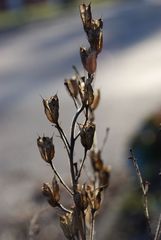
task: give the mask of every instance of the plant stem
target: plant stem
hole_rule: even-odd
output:
[[[143,195],[143,199],[144,211],[147,224],[149,234],[149,238],[152,240],[153,239],[152,236],[151,226],[150,221],[149,210],[148,205],[148,201],[147,192],[146,187],[144,183],[142,175],[140,170],[136,159],[132,150],[133,149],[130,149],[131,157],[128,159],[131,159],[137,175]]]
[[[60,182],[64,187],[70,194],[71,195],[73,195],[73,192],[72,191],[66,184],[57,171],[52,163],[50,164],[55,174],[58,178]]]
[[[91,223],[90,236],[90,240],[93,240],[94,238],[94,231],[95,219],[95,215],[94,217],[95,213],[93,211],[91,214]]]
[[[66,136],[63,130],[59,124],[58,122],[55,126],[58,130],[60,134],[60,136],[64,144],[67,151],[69,157],[69,155],[70,151],[69,153],[70,149],[70,145]]]
[[[80,177],[83,166],[86,158],[87,152],[86,148],[84,151],[84,156],[82,161],[80,167],[79,171],[76,177],[76,182],[78,182],[79,177]]]
[[[71,211],[67,209],[61,204],[59,202],[58,206],[61,210],[67,213],[71,213]]]
[[[75,127],[77,119],[81,113],[84,109],[84,105],[82,105],[77,111],[73,119],[71,129],[71,142],[70,147],[71,145],[70,152],[70,164],[71,174],[73,186],[73,191],[75,191],[75,186],[76,182],[75,179],[74,166],[73,159],[74,161],[73,157],[75,144],[75,135],[74,137],[75,133],[74,135],[75,131]]]
[[[155,235],[154,240],[159,240],[160,239],[161,231],[161,214],[160,214],[157,226]]]

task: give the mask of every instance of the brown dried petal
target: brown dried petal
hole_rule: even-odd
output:
[[[62,216],[60,216],[60,225],[63,231],[66,238],[69,239],[73,239],[73,234],[72,219],[72,214],[68,213]]]
[[[41,156],[43,159],[44,160],[48,163],[52,163],[51,162],[55,155],[55,149],[53,143],[53,138],[51,138],[43,136],[44,137],[38,137],[37,142],[37,143]]]
[[[98,107],[100,100],[100,91],[98,88],[94,94],[94,99],[90,107],[91,107],[92,110],[94,110]]]
[[[99,191],[95,197],[94,202],[94,211],[98,211],[100,209],[101,205],[101,191]]]
[[[52,186],[53,196],[56,202],[59,202],[60,198],[59,184],[58,183],[55,176],[54,175],[52,182]]]
[[[101,187],[103,187],[104,188],[109,186],[109,182],[111,170],[111,167],[109,166],[103,166],[103,168],[99,173],[100,188]]]
[[[48,99],[43,99],[44,111],[49,121],[55,124],[59,123],[58,122],[59,114],[59,100],[56,94],[55,96],[53,96]]]
[[[90,27],[92,18],[91,7],[90,3],[89,5],[81,4],[79,8],[80,10],[80,14],[83,24],[85,30]]]
[[[48,199],[52,198],[52,196],[53,196],[51,187],[49,183],[43,183],[42,190],[43,195],[48,198],[50,198]]]
[[[88,40],[90,44],[91,49],[96,51],[97,53],[97,55],[101,52],[103,44],[103,34],[102,29],[101,31],[103,25],[103,21],[100,19],[98,20],[92,20],[92,23],[90,28],[88,29],[87,34]]]
[[[85,191],[85,186],[82,186],[82,188],[76,192],[74,198],[75,196],[75,203],[78,208],[83,211],[88,207],[88,195],[86,189]]]
[[[64,83],[67,89],[67,90],[72,97],[77,98],[78,92],[78,84],[76,79],[74,78],[70,79],[66,79]]]
[[[94,171],[99,172],[103,167],[103,162],[101,158],[101,152],[100,151],[96,152],[94,150],[90,152],[90,157],[92,166],[94,170]]]

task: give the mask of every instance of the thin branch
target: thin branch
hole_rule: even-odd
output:
[[[55,126],[58,130],[60,134],[60,136],[64,144],[68,154],[69,156],[70,145],[66,136],[63,130],[59,124],[58,122]]]
[[[157,226],[155,235],[154,240],[159,240],[161,235],[161,214],[160,214]]]
[[[152,235],[150,220],[148,204],[148,200],[147,193],[148,193],[147,184],[144,183],[142,175],[138,165],[137,161],[135,157],[132,149],[130,149],[130,154],[132,155],[128,158],[131,159],[137,175],[143,195],[143,200],[144,212],[146,220],[149,233],[149,234],[150,239],[154,239],[152,237]]]
[[[55,174],[58,178],[60,182],[64,187],[70,194],[71,195],[73,195],[73,192],[72,191],[66,184],[59,174],[55,168],[55,167],[52,163],[50,164]]]
[[[71,213],[71,211],[64,207],[62,204],[58,203],[58,207],[63,211],[66,213]]]
[[[82,168],[83,168],[86,157],[87,153],[87,151],[85,148],[84,152],[84,156],[82,161],[80,167],[79,171],[76,177],[76,182],[78,182],[78,180],[81,174]]]
[[[77,119],[81,113],[84,109],[84,105],[82,105],[77,111],[73,119],[71,129],[71,142],[70,147],[71,145],[70,152],[70,159],[69,157],[70,162],[71,178],[72,176],[73,189],[75,186],[75,180],[74,165],[73,158],[75,143],[75,127]]]
[[[94,232],[95,218],[95,214],[93,211],[91,214],[91,223],[90,236],[90,240],[93,240],[94,238]]]

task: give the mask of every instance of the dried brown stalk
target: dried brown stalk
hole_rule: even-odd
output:
[[[151,228],[150,217],[149,213],[148,198],[148,187],[149,183],[146,181],[144,181],[140,170],[136,159],[135,157],[132,149],[130,149],[130,154],[132,155],[128,158],[131,159],[137,175],[140,185],[141,191],[142,189],[143,198],[143,202],[144,212],[146,220],[148,230],[149,234],[149,238],[152,239],[153,239],[153,236]]]
[[[88,49],[80,48],[80,55],[83,67],[87,72],[86,76],[81,76],[75,65],[73,68],[76,76],[65,80],[65,86],[76,107],[76,112],[71,123],[70,134],[69,140],[59,122],[59,99],[57,95],[51,97],[43,100],[44,111],[47,118],[55,127],[58,131],[61,139],[65,147],[69,161],[71,181],[71,190],[56,169],[53,163],[55,155],[55,148],[53,142],[53,138],[45,137],[40,137],[36,140],[42,157],[51,167],[54,173],[54,177],[51,185],[48,183],[43,183],[42,192],[51,206],[61,209],[63,213],[60,217],[60,225],[67,239],[76,240],[86,240],[89,235],[89,240],[93,240],[95,231],[94,227],[95,217],[95,213],[98,212],[101,206],[101,197],[102,193],[109,184],[110,168],[105,166],[101,157],[101,153],[107,139],[108,131],[106,131],[106,135],[103,144],[102,150],[95,152],[94,136],[96,131],[95,117],[94,112],[98,106],[100,101],[100,90],[94,91],[93,88],[93,82],[97,66],[97,58],[102,49],[103,41],[103,32],[102,34],[103,22],[101,19],[95,20],[92,18],[91,5],[80,4],[80,14],[85,32],[90,46]],[[88,150],[94,153],[94,163],[91,156],[90,158],[93,171],[92,170],[94,182],[90,179],[82,185],[81,182],[82,172],[84,168]],[[66,208],[61,203],[61,199],[58,180],[67,192],[69,193],[73,200],[73,206]],[[76,141],[79,140],[84,149],[84,154],[80,166],[79,166],[74,154]],[[80,116],[84,117],[83,123],[78,124],[78,120]],[[77,132],[77,124],[79,127],[79,132]]]

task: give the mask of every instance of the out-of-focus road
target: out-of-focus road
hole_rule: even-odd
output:
[[[9,33],[1,34],[0,43],[0,190],[1,194],[0,203],[0,218],[19,216],[19,214],[26,211],[23,204],[30,201],[30,197],[34,190],[39,191],[38,187],[44,181],[50,181],[51,172],[40,158],[36,145],[37,133],[51,135],[55,131],[47,121],[43,113],[40,94],[45,97],[58,93],[60,100],[60,116],[62,124],[68,130],[73,111],[72,104],[63,86],[64,78],[72,76],[72,67],[74,63],[81,71],[82,67],[79,58],[79,47],[87,44],[78,13],[54,21],[26,26]],[[124,168],[126,164],[125,152],[128,140],[144,118],[161,106],[161,5],[159,1],[117,6],[109,8],[105,5],[95,9],[95,16],[104,18],[104,50],[100,55],[98,61],[98,68],[96,76],[96,86],[102,89],[102,101],[96,115],[97,120],[98,138],[101,143],[106,126],[110,127],[110,134],[107,146],[104,152],[104,158],[117,170]],[[62,150],[62,145],[58,139],[55,164],[67,176],[64,165],[64,154]]]

